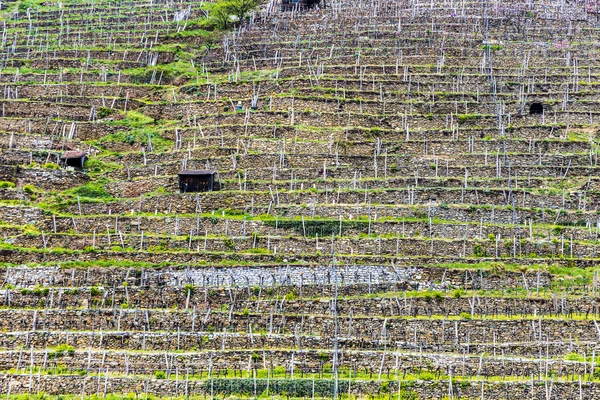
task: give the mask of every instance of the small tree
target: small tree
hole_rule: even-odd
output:
[[[258,6],[258,2],[255,0],[231,0],[229,3],[231,13],[237,17],[240,22],[246,17],[249,12],[253,10]]]
[[[217,28],[222,29],[226,29],[232,20],[241,21],[246,18],[249,12],[255,9],[259,4],[257,0],[231,0],[227,1],[219,1],[210,6],[210,18]]]
[[[213,4],[210,10],[210,18],[217,28],[222,29],[227,29],[228,24],[230,19],[231,12],[231,8],[229,2],[219,2]]]
[[[215,48],[219,41],[221,37],[222,36],[218,33],[213,31],[206,35],[206,36],[203,41],[203,43],[206,49],[207,53],[209,53]]]

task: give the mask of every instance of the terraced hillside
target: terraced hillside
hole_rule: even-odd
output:
[[[255,398],[526,399],[600,399],[599,195],[600,3],[590,0],[430,0],[328,0],[326,8],[282,10],[277,2],[263,3],[258,10],[231,19],[224,3],[152,0],[22,1],[1,3],[0,226],[0,394],[7,397],[140,399],[152,397]],[[195,193],[179,189],[178,173],[183,170],[214,170],[214,191]],[[64,155],[86,153],[84,168],[66,168]]]

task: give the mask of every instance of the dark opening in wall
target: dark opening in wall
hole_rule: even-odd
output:
[[[302,9],[307,9],[315,7],[319,5],[325,8],[325,0],[281,0],[281,6],[282,10],[287,11],[285,10]]]
[[[541,103],[537,102],[530,104],[530,109],[529,113],[532,115],[539,115],[543,114],[544,110],[543,106]]]

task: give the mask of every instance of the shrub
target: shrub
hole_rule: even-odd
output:
[[[93,296],[97,296],[103,294],[103,290],[101,288],[94,286],[90,288],[90,295]]]
[[[19,3],[18,8],[19,13],[21,13],[25,14],[29,8],[30,9],[36,8],[40,5],[38,1],[32,0],[24,0]]]
[[[40,234],[40,230],[34,225],[32,224],[28,224],[23,227],[23,234],[27,236],[36,236]]]
[[[241,21],[246,18],[247,15],[258,6],[259,2],[256,0],[230,0],[226,1],[222,0],[218,0],[210,6],[210,15],[211,17],[210,22],[220,29],[226,29],[231,22]]]
[[[35,191],[36,190],[34,185],[30,184],[28,184],[23,186],[23,191],[28,194],[33,194]]]
[[[0,188],[13,188],[15,187],[15,183],[8,181],[0,181]]]
[[[49,288],[45,287],[42,287],[38,285],[33,290],[33,294],[36,296],[47,296],[49,293]]]
[[[157,379],[165,379],[166,377],[166,372],[164,371],[159,370],[155,370],[154,373],[154,377]]]
[[[503,48],[503,46],[499,45],[483,45],[481,48],[484,50],[496,51],[504,49]]]
[[[329,358],[329,353],[325,352],[320,352],[319,355],[319,360],[322,362],[324,362],[328,360]]]
[[[193,284],[188,284],[190,283],[186,284],[185,284],[183,288],[186,296],[189,294],[190,296],[193,295],[194,291],[194,287]]]
[[[285,295],[285,299],[289,301],[294,300],[298,298],[298,293],[294,290],[292,290]]]
[[[473,250],[473,253],[475,257],[485,257],[486,255],[486,251],[483,246],[479,243],[476,243]]]
[[[59,165],[55,163],[47,162],[49,163],[44,163],[42,166],[43,169],[51,169],[55,170],[60,169],[60,165]]]
[[[461,311],[460,316],[461,319],[470,320],[472,319],[472,317],[470,313],[462,312]]]
[[[48,352],[48,357],[51,358],[55,358],[62,357],[66,355],[72,356],[75,352],[75,348],[73,346],[66,344],[61,344],[57,346],[52,350]]]
[[[111,114],[112,112],[112,110],[108,107],[104,107],[100,106],[102,107],[98,107],[96,113],[97,118],[101,119],[105,118]]]
[[[577,353],[573,352],[572,352],[565,355],[565,360],[572,361],[582,361],[583,359],[583,357]]]
[[[226,238],[224,241],[224,245],[231,250],[236,250],[236,246],[234,240],[230,238]]]

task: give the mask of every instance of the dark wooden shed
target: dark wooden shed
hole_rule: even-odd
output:
[[[179,190],[184,193],[195,192],[208,192],[214,190],[214,179],[215,171],[211,170],[184,170],[178,173]]]
[[[86,152],[80,151],[66,151],[61,155],[60,160],[62,166],[64,167],[68,166],[80,169],[83,169],[86,158]]]

